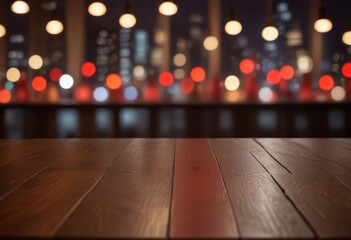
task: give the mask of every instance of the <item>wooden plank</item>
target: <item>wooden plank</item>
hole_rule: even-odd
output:
[[[78,169],[97,170],[104,170],[109,167],[131,140],[129,139],[86,139],[83,144],[79,145],[77,149],[55,163],[53,167],[60,168]]]
[[[218,166],[217,162],[213,155],[210,145],[207,139],[190,139],[186,140],[177,140],[176,144],[175,167],[172,203],[170,233],[170,238],[237,238],[238,234],[234,216],[228,196]]]
[[[0,237],[9,237],[13,236],[18,237],[51,237],[64,219],[67,214],[71,211],[84,195],[98,180],[103,172],[99,171],[60,170],[46,170],[35,177],[23,185],[6,198],[0,202]]]
[[[171,198],[175,140],[159,139],[150,140],[142,139],[134,139],[119,156],[115,163],[96,186],[77,208],[58,231],[56,236],[65,237],[124,238],[163,238],[167,237],[167,232]]]
[[[261,149],[253,140],[211,140],[212,146],[219,163],[220,167],[230,198],[236,217],[241,238],[302,238],[313,237],[313,233],[304,220],[289,201],[270,175],[268,169],[272,172],[286,176],[291,175],[287,170],[273,159]],[[267,166],[266,169],[262,165]]]

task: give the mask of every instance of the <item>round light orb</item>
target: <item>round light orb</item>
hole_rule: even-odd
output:
[[[130,86],[126,88],[124,92],[124,96],[126,100],[131,101],[135,101],[138,97],[138,91],[135,87],[131,86]]]
[[[164,2],[160,4],[159,9],[159,11],[162,15],[169,16],[175,15],[178,11],[178,8],[176,4],[170,1],[164,1]]]
[[[109,94],[106,88],[102,87],[99,87],[95,89],[93,93],[94,100],[98,102],[104,102],[108,99],[109,95]]]
[[[225,26],[225,30],[227,34],[232,35],[239,35],[237,34],[241,33],[242,29],[242,25],[239,21],[233,20],[229,21],[228,21]]]
[[[95,17],[99,17],[105,15],[107,11],[106,5],[101,2],[94,2],[89,5],[88,10],[89,14]]]
[[[6,34],[6,29],[4,25],[0,24],[0,38],[4,37]]]
[[[29,12],[30,8],[27,2],[23,1],[16,1],[11,5],[11,9],[14,13],[19,14],[25,14]]]
[[[177,79],[183,79],[185,76],[185,71],[182,69],[176,69],[173,73],[174,77]]]
[[[334,101],[343,101],[345,99],[346,95],[345,89],[343,87],[339,86],[335,86],[332,90],[331,92],[331,96]]]
[[[259,95],[259,99],[263,102],[271,102],[273,99],[273,92],[270,88],[266,87],[264,87],[260,89],[258,95]]]
[[[119,20],[119,24],[124,28],[130,28],[134,27],[137,21],[135,16],[133,14],[127,13],[121,16]]]
[[[262,32],[262,36],[264,40],[269,41],[273,41],[277,39],[279,35],[279,32],[277,28],[273,26],[268,26],[264,28]]]
[[[40,69],[43,65],[43,60],[41,56],[37,55],[34,55],[29,58],[28,63],[31,69],[36,70]]]
[[[173,61],[174,65],[178,67],[182,67],[186,64],[187,60],[186,56],[184,56],[186,55],[182,53],[178,53],[174,56]]]
[[[146,77],[146,70],[143,66],[139,65],[138,65],[134,67],[133,70],[133,74],[135,79],[141,81],[145,79]]]
[[[239,78],[234,75],[232,75],[228,76],[225,80],[225,83],[224,83],[226,90],[231,91],[236,91],[240,86],[240,82]]]
[[[343,43],[347,45],[351,45],[351,31],[348,31],[344,33],[342,37],[342,39]]]
[[[300,73],[305,74],[310,73],[313,69],[313,61],[309,56],[305,55],[300,55],[302,56],[298,56],[297,61],[297,65],[300,72]]]
[[[218,39],[214,36],[209,36],[207,37],[206,37],[203,43],[205,49],[209,51],[213,51],[217,49],[219,45],[219,43]]]
[[[68,90],[66,89],[70,89],[72,88],[74,84],[74,80],[73,77],[67,74],[65,74],[60,77],[59,84],[61,87],[62,88]]]
[[[323,19],[318,19],[314,24],[314,28],[317,32],[321,33],[325,33],[330,31],[331,29],[332,31],[333,26],[332,22],[328,19],[326,18],[321,18]]]
[[[57,20],[52,20],[48,22],[46,26],[46,30],[49,34],[53,35],[57,35],[63,32],[64,28],[63,24],[61,24],[63,23]]]
[[[6,73],[6,77],[8,81],[12,82],[16,82],[20,80],[21,74],[18,68],[13,67],[9,69],[8,69]]]

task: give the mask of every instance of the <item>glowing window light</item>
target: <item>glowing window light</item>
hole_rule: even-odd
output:
[[[311,58],[309,56],[305,55],[301,55],[297,57],[297,65],[299,70],[302,74],[306,74],[311,72],[313,69],[313,62]]]
[[[289,80],[293,79],[293,78],[295,74],[294,68],[293,67],[289,65],[286,65],[281,68],[280,73],[281,77],[285,80]]]
[[[137,22],[136,17],[132,14],[130,13],[126,13],[122,15],[119,20],[119,24],[124,28],[131,28],[135,26]]]
[[[213,51],[217,49],[219,45],[219,43],[218,39],[214,36],[209,36],[207,37],[206,37],[203,43],[204,48],[208,51]]]
[[[87,102],[91,101],[92,95],[92,93],[90,87],[87,85],[83,85],[76,88],[75,93],[75,99],[79,102]]]
[[[63,32],[64,28],[64,26],[61,21],[57,20],[50,20],[46,25],[46,30],[49,34],[53,35],[57,35]]]
[[[146,77],[146,71],[144,67],[139,65],[138,65],[134,67],[133,72],[134,78],[138,80],[144,80]]]
[[[345,76],[343,77],[350,78],[351,78],[351,62],[344,64],[342,68],[342,74]]]
[[[187,78],[183,79],[180,83],[180,89],[182,93],[188,95],[186,94],[191,94],[195,88],[195,84],[194,81],[189,78]]]
[[[229,91],[236,91],[240,86],[240,82],[239,78],[234,75],[232,75],[228,76],[225,80],[225,83],[224,84],[225,88]]]
[[[176,4],[171,1],[164,1],[160,4],[159,9],[159,11],[162,15],[169,16],[175,15],[178,11],[178,8]]]
[[[351,45],[351,31],[347,31],[343,34],[342,39],[343,43],[347,45]]]
[[[264,40],[269,41],[273,41],[277,39],[279,35],[279,32],[277,28],[273,26],[268,26],[264,28],[262,32],[262,38],[263,36]]]
[[[46,89],[47,85],[46,79],[45,78],[41,76],[38,76],[34,78],[32,82],[32,87],[35,91],[40,92],[44,91]]]
[[[204,69],[200,67],[194,67],[191,71],[190,75],[192,80],[199,83],[200,82],[204,81],[206,77],[206,73]]]
[[[67,74],[65,74],[60,77],[59,83],[61,87],[62,88],[67,90],[72,88],[74,84],[74,79],[72,78],[73,77]]]
[[[319,86],[322,90],[327,91],[331,90],[333,88],[334,84],[334,79],[329,75],[326,75],[322,76],[319,80]]]
[[[6,29],[4,25],[0,24],[0,38],[4,37],[6,34]]]
[[[245,74],[251,74],[255,69],[255,64],[253,60],[249,59],[243,59],[240,63],[239,67],[241,72]]]
[[[271,102],[273,99],[273,92],[270,88],[266,87],[264,87],[260,89],[258,94],[259,98],[262,102]]]
[[[63,74],[62,70],[59,68],[52,68],[49,73],[50,79],[55,82],[58,82]]]
[[[343,87],[339,86],[336,86],[332,89],[331,94],[331,98],[335,101],[343,101],[345,99],[346,95],[345,89]]]
[[[29,58],[28,63],[31,69],[36,70],[40,69],[43,65],[43,60],[41,56],[37,55],[34,55]]]
[[[18,69],[14,67],[13,67],[9,69],[8,69],[6,73],[6,77],[8,81],[12,82],[16,82],[19,81],[20,77],[21,77],[21,73],[20,73],[19,69]]]
[[[93,2],[89,5],[88,10],[89,14],[95,17],[99,17],[105,15],[107,11],[106,5],[101,2],[97,1],[95,2]]]
[[[106,80],[106,84],[108,88],[112,90],[116,90],[120,88],[122,85],[122,80],[120,76],[116,74],[111,74],[107,76]]]
[[[279,71],[277,70],[272,70],[267,73],[267,80],[270,84],[274,85],[279,84],[281,80],[281,76]]]
[[[11,6],[12,13],[13,12],[17,14],[25,14],[29,12],[30,8],[27,2],[23,1],[15,1]]]
[[[134,87],[132,86],[130,86],[126,88],[124,92],[124,96],[126,100],[131,101],[135,101],[138,97],[139,93],[138,95],[138,90]]]
[[[225,26],[225,30],[227,34],[232,35],[239,35],[237,34],[241,33],[242,29],[242,25],[239,21],[233,20],[229,21],[228,21]]]
[[[174,65],[178,67],[182,67],[186,64],[187,60],[186,56],[184,56],[186,55],[182,53],[178,53],[174,56],[173,61]]]
[[[0,92],[0,103],[2,104],[6,104],[10,102],[11,100],[11,92],[9,90],[5,89],[1,89]]]
[[[172,73],[168,72],[164,72],[160,74],[159,79],[160,84],[165,87],[168,87],[172,85],[174,81],[174,77],[173,77]]]
[[[98,102],[103,102],[107,101],[107,100],[109,96],[109,94],[106,88],[102,87],[99,87],[95,89],[93,93],[94,100]]]
[[[87,77],[91,77],[95,74],[96,70],[96,68],[95,64],[94,64],[90,62],[85,62],[82,66],[81,68],[81,72],[83,76]]]

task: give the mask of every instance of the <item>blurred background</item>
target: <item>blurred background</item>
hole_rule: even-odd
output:
[[[351,0],[245,0],[173,0],[102,0],[0,0],[0,138],[151,137],[351,137]]]

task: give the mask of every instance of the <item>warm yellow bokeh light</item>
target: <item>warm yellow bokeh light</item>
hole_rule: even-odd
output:
[[[0,38],[5,36],[6,34],[6,28],[4,27],[5,26],[0,24]]]
[[[186,55],[182,53],[178,53],[174,56],[173,61],[174,65],[178,67],[182,67],[186,64],[187,60],[186,56],[184,56]]]
[[[19,81],[20,77],[21,77],[21,73],[20,73],[19,69],[18,69],[14,67],[13,67],[9,69],[8,69],[6,73],[6,77],[8,81],[12,82],[16,82]]]
[[[27,2],[23,1],[16,1],[11,5],[11,9],[14,13],[19,14],[25,14],[29,12],[30,8]]]
[[[107,8],[106,8],[105,4],[104,4],[101,2],[94,2],[89,5],[88,10],[89,14],[96,17],[102,16],[107,12]]]
[[[325,18],[321,18],[323,19],[319,19],[315,22],[314,27],[317,32],[324,33],[328,32],[333,28],[333,24],[332,23],[329,19]]]
[[[36,70],[40,69],[43,65],[43,59],[38,55],[34,55],[29,58],[28,63],[30,67],[31,68],[35,70]]]
[[[240,86],[240,82],[239,78],[233,75],[228,76],[225,80],[225,83],[224,83],[226,90],[231,91],[236,91]]]
[[[63,32],[64,28],[63,24],[61,24],[63,23],[57,20],[52,20],[48,22],[46,26],[46,30],[49,34],[56,35],[57,35]]]
[[[170,1],[164,1],[164,2],[160,4],[159,9],[159,11],[162,15],[169,16],[175,15],[178,11],[178,8],[176,4]]]
[[[342,37],[342,39],[343,43],[347,45],[351,45],[351,31],[348,31],[344,33]]]
[[[313,62],[311,58],[309,56],[305,55],[301,55],[297,57],[297,65],[299,70],[302,74],[306,74],[311,72],[313,69]]]
[[[135,16],[133,14],[127,13],[125,14],[124,14],[120,17],[119,21],[120,25],[124,28],[130,28],[134,27],[137,21]]]
[[[277,28],[273,26],[268,26],[264,28],[262,32],[262,37],[267,41],[273,41],[277,39],[279,35],[279,32]]]
[[[230,20],[232,21],[227,22],[225,26],[225,30],[227,34],[232,35],[238,35],[242,30],[242,26],[240,22],[235,20]]]
[[[333,88],[331,92],[331,96],[334,101],[343,101],[345,99],[346,95],[345,89],[344,88],[340,86],[337,86]]]
[[[206,37],[203,44],[205,49],[209,51],[213,51],[218,48],[219,44],[218,39],[214,36],[210,36]]]

